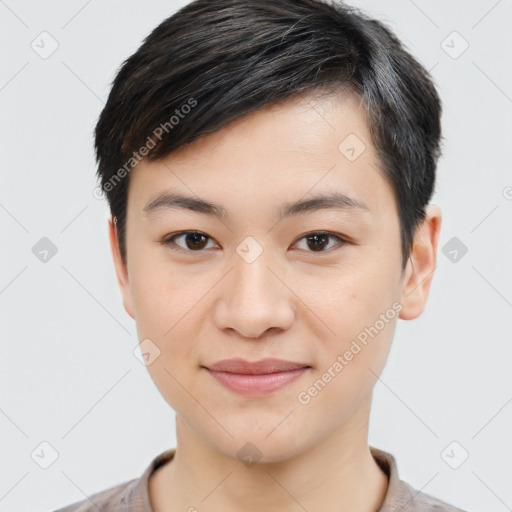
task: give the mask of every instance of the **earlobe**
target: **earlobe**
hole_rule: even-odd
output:
[[[135,313],[133,305],[133,298],[126,264],[123,260],[121,254],[119,243],[118,233],[115,218],[109,218],[108,223],[109,237],[112,254],[117,278],[123,298],[123,304],[126,311],[131,317],[135,319]]]
[[[442,217],[441,209],[435,205],[427,205],[425,218],[417,228],[415,233],[413,247],[407,264],[402,283],[402,289],[401,302],[403,307],[398,318],[411,321],[421,315],[425,308],[433,276],[437,263],[437,248],[439,240]]]

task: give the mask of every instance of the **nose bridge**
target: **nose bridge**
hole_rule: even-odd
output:
[[[270,282],[275,278],[268,267],[277,267],[277,262],[272,257],[272,251],[270,247],[265,244],[262,237],[258,239],[248,236],[237,246],[233,255],[233,262],[234,266],[233,279],[238,285],[237,287],[245,295],[247,291],[249,294],[254,293],[260,294],[266,290],[275,294],[275,283]]]
[[[246,240],[237,247],[236,252],[233,256],[233,269],[222,290],[221,305],[217,317],[217,321],[220,328],[229,328],[239,331],[243,336],[252,337],[258,337],[269,329],[274,328],[287,329],[293,322],[295,314],[290,292],[277,276],[279,275],[278,266],[273,259],[271,250],[263,250],[261,244],[256,245],[255,240]]]
[[[267,255],[260,254],[254,261],[248,261],[242,257],[238,256],[234,258],[234,270],[233,274],[234,288],[239,295],[238,299],[244,301],[252,297],[255,298],[264,299],[268,303],[269,299],[275,299],[280,290],[276,290],[279,288],[276,277],[270,270],[272,266],[271,258],[268,257],[269,251]]]

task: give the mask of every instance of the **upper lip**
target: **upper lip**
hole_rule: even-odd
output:
[[[242,374],[268,374],[294,370],[309,367],[307,364],[271,358],[264,359],[252,362],[237,358],[235,359],[230,359],[222,360],[206,366],[209,370],[214,371]]]

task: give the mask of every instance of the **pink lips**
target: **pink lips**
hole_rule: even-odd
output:
[[[204,367],[216,380],[230,390],[246,396],[262,396],[278,390],[294,381],[302,375],[310,366],[305,364],[275,359],[266,359],[254,362],[246,361],[242,359],[232,359],[220,361]]]

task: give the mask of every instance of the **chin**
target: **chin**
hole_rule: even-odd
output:
[[[272,421],[267,424],[260,422],[259,426],[263,432],[255,432],[254,425],[244,426],[240,425],[238,429],[228,428],[233,437],[224,436],[220,439],[210,439],[210,443],[220,452],[227,456],[240,461],[250,467],[251,461],[255,461],[259,464],[271,464],[284,462],[300,454],[307,449],[309,444],[314,445],[314,440],[309,441],[304,438],[304,431],[298,432],[284,428],[282,424],[276,428],[278,422]]]

